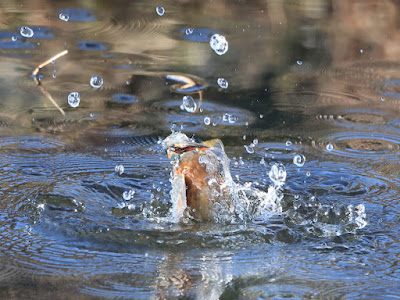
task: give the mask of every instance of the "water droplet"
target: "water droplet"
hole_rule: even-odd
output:
[[[78,105],[79,107],[80,99],[80,94],[77,92],[71,92],[68,96],[68,102],[71,107],[76,108]]]
[[[308,177],[312,174],[308,171],[306,173],[307,178]]]
[[[263,117],[263,114],[260,114],[259,118],[262,119],[263,119],[264,115]]]
[[[181,107],[182,111],[183,109],[186,110],[187,112],[194,113],[196,111],[197,107],[197,105],[193,98],[190,96],[185,96],[184,95],[183,100]]]
[[[364,50],[362,49],[360,49],[360,53],[364,53]]]
[[[239,118],[234,115],[229,115],[228,121],[230,121],[228,122],[232,124],[235,123],[237,120]]]
[[[124,166],[122,165],[116,165],[115,168],[115,172],[119,174],[120,175],[122,175],[124,172]]]
[[[227,113],[226,112],[223,116],[222,120],[224,121],[222,122],[225,122],[229,120],[229,116],[231,116]]]
[[[225,54],[228,50],[228,43],[225,38],[225,37],[219,34],[214,34],[210,39],[210,45],[213,50],[219,55],[221,55]]]
[[[243,140],[246,140],[247,137],[245,136],[247,135],[243,135]]]
[[[254,153],[254,149],[252,145],[244,145],[244,147],[249,154],[250,154]]]
[[[258,143],[258,139],[254,139],[253,142],[254,145],[257,145]]]
[[[103,83],[103,79],[99,76],[95,75],[93,75],[90,80],[90,85],[94,88],[99,88],[101,87]]]
[[[25,37],[29,38],[33,37],[34,33],[32,29],[26,26],[22,26],[20,29],[20,34]]]
[[[135,192],[134,190],[127,190],[129,191],[124,191],[122,197],[123,195],[123,197],[125,201],[129,201],[129,200],[133,199]]]
[[[194,29],[192,28],[187,28],[185,32],[187,36],[188,35],[189,35],[193,33]]]
[[[265,159],[263,158],[261,158],[260,163],[261,165],[265,165]]]
[[[227,89],[228,87],[228,81],[224,78],[218,78],[217,82],[220,87],[224,89]]]
[[[55,80],[56,76],[56,72],[54,71],[52,76]]]
[[[286,146],[289,147],[292,145],[292,142],[288,140],[287,142],[286,140]]]
[[[381,101],[385,101],[385,98],[383,97],[380,98]]]
[[[92,113],[90,113],[90,117],[93,118],[94,116],[94,114]]]
[[[60,13],[59,16],[59,18],[63,21],[67,22],[69,19],[69,15],[64,13]]]
[[[330,143],[329,142],[326,146],[326,150],[328,151],[332,151],[333,149],[333,145]]]
[[[272,181],[277,185],[283,185],[286,179],[287,174],[286,171],[286,170],[283,164],[274,164],[269,172],[269,176]]]
[[[293,163],[297,166],[300,167],[304,166],[306,159],[304,155],[300,154],[296,154],[293,159]]]
[[[130,83],[130,81],[126,81],[126,85],[129,85]]]
[[[209,124],[210,126],[211,121],[209,117],[205,117],[204,120],[204,124],[208,126]]]
[[[163,16],[165,12],[165,9],[162,7],[156,7],[156,11],[159,16]]]
[[[302,65],[303,62],[300,60],[299,59],[296,63],[299,65]]]
[[[12,41],[16,41],[17,39],[17,37],[16,36],[12,36],[11,40],[12,38]]]

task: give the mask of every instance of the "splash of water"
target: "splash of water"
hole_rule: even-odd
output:
[[[191,149],[197,156],[198,163],[204,168],[206,173],[205,180],[206,184],[200,187],[199,193],[204,193],[208,198],[210,213],[210,220],[222,223],[229,223],[246,222],[255,218],[263,218],[273,214],[278,214],[282,212],[282,208],[280,203],[283,197],[281,189],[284,179],[277,184],[271,185],[266,192],[256,188],[249,184],[244,185],[234,182],[229,169],[230,160],[224,151],[224,147],[221,141],[217,140],[200,144],[195,143],[182,133],[178,132],[174,132],[162,142],[164,150],[180,148],[181,149]],[[187,206],[185,176],[191,176],[187,167],[185,175],[176,171],[178,170],[180,161],[187,151],[173,156],[173,169],[170,180],[172,186],[171,195],[171,205],[170,217],[172,222],[183,221],[189,216]],[[197,149],[206,146],[210,148],[197,155]]]
[[[201,144],[196,142],[180,132],[174,132],[162,142],[163,150],[176,149],[188,149],[196,155],[199,163],[206,171],[206,186],[199,188],[206,189],[210,211],[210,221],[227,224],[267,221],[274,216],[282,216],[288,223],[300,225],[307,234],[322,236],[333,236],[345,234],[363,228],[367,225],[365,208],[363,204],[355,206],[351,205],[325,204],[313,197],[309,199],[303,199],[295,194],[295,201],[291,202],[291,197],[285,200],[284,193],[287,173],[283,164],[277,163],[272,165],[268,174],[272,184],[265,190],[258,188],[255,183],[248,182],[243,184],[234,181],[229,170],[230,160],[226,154],[222,142],[218,140],[208,141]],[[172,157],[173,170],[170,177],[172,189],[170,193],[171,197],[171,207],[168,218],[168,222],[190,222],[192,218],[187,202],[187,186],[184,179],[188,174],[175,172],[180,166],[180,161],[185,152],[175,153]],[[206,151],[198,150],[205,146],[209,147]]]

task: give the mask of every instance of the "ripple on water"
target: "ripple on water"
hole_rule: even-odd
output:
[[[56,156],[65,151],[65,146],[61,143],[51,139],[47,139],[39,137],[14,137],[10,138],[0,138],[0,155],[15,157],[26,158],[31,158],[40,157],[40,158]]]
[[[362,160],[366,158],[387,159],[395,159],[399,156],[400,143],[400,139],[397,135],[385,134],[376,132],[372,133],[368,132],[342,132],[324,138],[317,143],[317,147],[322,150],[336,155],[357,158]],[[326,149],[329,144],[333,145],[333,149]]]
[[[389,97],[391,97],[399,99],[400,97],[400,81],[399,77],[394,79],[390,79],[380,82],[376,84],[376,88],[377,92],[384,96]]]

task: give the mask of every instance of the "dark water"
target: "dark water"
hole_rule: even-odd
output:
[[[399,1],[364,1],[102,1],[41,1],[2,1],[0,14],[0,298],[55,298],[214,299],[271,299],[294,298],[343,299],[392,299],[400,297],[400,193],[399,188],[400,162],[400,56]],[[168,219],[171,202],[170,163],[157,142],[171,133],[171,129],[180,130],[198,141],[220,137],[231,160],[231,171],[235,181],[256,191],[267,191],[271,181],[268,175],[271,165],[281,163],[286,167],[287,177],[283,190],[282,211],[265,218],[232,223],[201,223],[175,224]],[[225,37],[230,48],[220,56],[210,46],[210,37],[217,33]],[[35,67],[65,49],[69,53],[40,70],[38,86],[31,74]],[[183,96],[191,96],[201,109],[193,113],[181,109]],[[70,92],[80,92],[80,105],[74,109],[67,103]],[[92,75],[101,76],[105,83],[98,89],[89,86]],[[20,35],[21,26],[29,26],[35,34],[30,38]],[[306,162],[301,168],[292,162],[296,154],[304,155]],[[226,90],[217,84],[220,77],[229,82]],[[117,165],[125,166],[122,175],[114,170]],[[162,6],[165,14],[159,16],[155,8]],[[259,143],[248,148],[255,138]]]

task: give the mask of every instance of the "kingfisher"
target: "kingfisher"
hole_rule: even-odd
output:
[[[186,216],[198,221],[214,221],[224,214],[233,211],[232,198],[231,192],[233,183],[229,170],[229,159],[225,153],[222,141],[218,139],[209,140],[202,143],[196,143],[193,139],[189,139],[186,135],[180,132],[174,132],[162,141],[162,146],[168,157],[173,162],[173,166],[171,178],[172,188],[171,195],[173,203],[172,211],[175,217],[180,220],[182,217]]]

